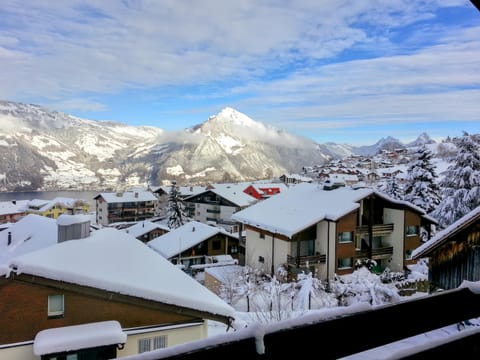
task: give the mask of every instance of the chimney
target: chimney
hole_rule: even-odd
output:
[[[11,245],[12,239],[12,235],[10,231],[9,230],[8,235],[7,245]]]
[[[12,200],[12,204],[15,205],[16,205],[16,200]]]

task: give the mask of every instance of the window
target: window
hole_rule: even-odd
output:
[[[168,336],[165,335],[161,336],[156,336],[152,338],[143,338],[138,340],[138,352],[141,353],[158,349],[167,347],[167,337]]]
[[[144,338],[138,340],[138,353],[141,353],[146,352],[151,350],[151,338]]]
[[[352,242],[353,240],[353,232],[340,232],[338,235],[338,241],[339,243],[346,242]]]
[[[258,259],[258,260],[260,263],[264,263],[265,261],[264,257],[263,256],[259,256]]]
[[[259,238],[264,239],[265,239],[265,234],[263,233],[259,233]]]
[[[220,250],[221,248],[221,241],[219,240],[213,240],[212,243],[212,250]]]
[[[167,336],[165,335],[161,336],[155,336],[153,339],[153,350],[167,347]]]
[[[415,225],[407,225],[406,230],[406,234],[407,236],[411,236],[418,235],[419,233],[419,226]]]
[[[49,318],[53,318],[62,317],[64,313],[64,296],[62,295],[49,295],[48,298],[48,316]]]
[[[346,268],[351,268],[353,263],[352,258],[339,258],[338,261],[338,267],[339,269]]]

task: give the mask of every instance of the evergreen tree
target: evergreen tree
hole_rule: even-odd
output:
[[[178,188],[176,185],[176,181],[172,181],[172,182],[168,198],[168,206],[167,210],[168,216],[168,226],[171,230],[179,227],[184,224],[184,216],[185,218],[184,210],[185,206],[184,205],[183,200],[180,196],[180,191],[179,193]]]
[[[402,189],[398,184],[396,180],[395,176],[392,175],[386,182],[381,185],[378,189],[382,192],[394,199],[398,199],[399,200],[403,198],[403,191]]]
[[[435,169],[431,162],[432,154],[426,146],[422,146],[417,152],[417,157],[409,166],[407,172],[408,173],[406,186],[404,192],[404,200],[409,202],[421,208],[427,212],[425,213],[431,213],[440,203],[441,198],[439,186],[436,182],[437,176]]]
[[[465,132],[462,137],[453,139],[458,150],[453,164],[448,167],[441,182],[439,183],[442,193],[442,201],[432,214],[438,221],[441,229],[446,227],[476,208],[480,205],[480,139],[478,135],[470,135]]]

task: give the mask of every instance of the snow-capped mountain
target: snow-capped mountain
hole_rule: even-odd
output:
[[[427,133],[423,132],[413,141],[407,144],[408,147],[418,147],[426,145],[434,144],[437,142],[431,138]]]
[[[199,125],[181,132],[169,133],[154,127],[134,127],[119,123],[87,120],[34,105],[0,101],[0,146],[2,157],[0,164],[0,191],[75,189],[105,189],[150,184],[160,184],[173,178],[179,182],[193,184],[220,181],[244,181],[278,176],[286,172],[299,171],[304,163],[322,163],[327,156],[320,152],[314,142],[262,124],[231,108],[226,108]]]
[[[376,143],[374,145],[364,146],[353,147],[352,149],[355,154],[366,156],[372,156],[379,153],[383,150],[389,150],[400,149],[406,147],[399,140],[390,136],[388,136],[381,139]]]

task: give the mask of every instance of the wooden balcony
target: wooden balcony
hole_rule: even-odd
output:
[[[394,223],[389,223],[391,224],[376,224],[372,226],[372,230],[373,236],[376,236],[387,235],[393,232],[394,228]],[[366,235],[369,231],[369,226],[367,225],[356,226],[356,233],[359,234],[365,233]]]
[[[372,251],[372,259],[374,260],[390,258],[393,254],[393,246],[388,246],[390,247],[385,247],[373,248]],[[359,259],[364,258],[368,258],[368,249],[360,249],[362,250],[357,249],[356,252],[356,258]]]
[[[300,256],[299,258],[289,255],[287,255],[287,264],[291,266],[306,266],[307,264],[311,265],[318,264],[322,264],[326,263],[326,254],[322,254],[320,255],[304,256]],[[298,259],[298,263],[297,265],[297,261]]]

